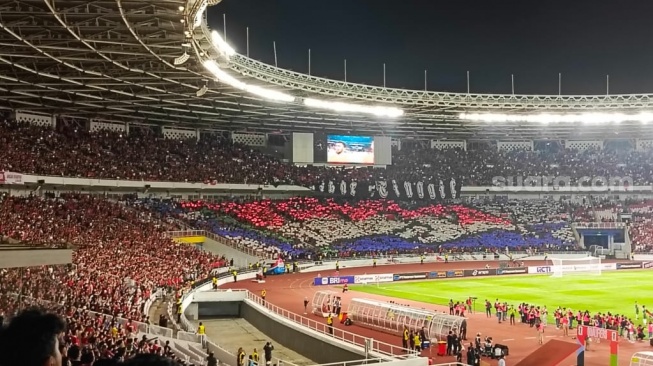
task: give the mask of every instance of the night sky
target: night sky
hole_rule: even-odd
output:
[[[311,74],[342,80],[344,75],[343,59],[347,59],[347,81],[377,85],[383,85],[383,63],[386,63],[386,85],[390,87],[424,89],[424,70],[428,69],[428,90],[466,92],[466,70],[471,74],[471,93],[511,93],[511,74],[515,74],[515,92],[523,94],[558,94],[558,73],[562,73],[562,94],[606,94],[606,75],[610,74],[610,94],[653,92],[653,1],[611,0],[522,1],[362,0],[223,0],[222,4],[209,8],[209,25],[222,33],[224,13],[227,20],[227,41],[240,53],[246,53],[246,27],[250,28],[250,57],[267,63],[274,64],[273,41],[277,44],[278,63],[280,67],[302,72],[308,72],[308,48],[312,51]]]

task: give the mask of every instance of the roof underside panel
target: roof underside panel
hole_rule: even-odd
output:
[[[383,134],[397,137],[505,140],[543,138],[561,139],[578,138],[653,138],[650,127],[637,123],[626,123],[588,128],[577,124],[552,124],[547,126],[519,123],[488,123],[460,121],[457,114],[467,110],[458,103],[427,103],[409,99],[418,97],[409,91],[396,93],[404,99],[361,97],[349,93],[354,89],[369,94],[371,89],[357,87],[350,90],[334,81],[329,83],[331,88],[344,88],[339,96],[318,88],[311,92],[318,96],[355,99],[362,103],[404,100],[399,106],[407,112],[404,117],[394,120],[308,109],[298,104],[279,104],[268,102],[217,82],[210,77],[190,50],[188,61],[177,67],[173,61],[184,53],[184,25],[179,7],[187,5],[185,1],[157,0],[138,1],[122,0],[110,1],[0,0],[0,107],[79,117],[117,121],[256,132],[325,131],[348,133]],[[231,67],[235,75],[257,85],[264,85],[301,96],[312,95],[301,86],[283,85],[279,80],[264,80],[253,71],[266,66],[238,56]],[[523,101],[514,104],[504,103],[501,112],[524,111]],[[198,98],[197,93],[205,85],[209,90]],[[478,104],[477,110],[492,109]],[[644,108],[649,98],[642,98]],[[290,75],[299,80],[305,76]]]

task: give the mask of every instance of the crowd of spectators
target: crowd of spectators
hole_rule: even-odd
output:
[[[212,264],[223,259],[189,245],[178,245],[163,233],[172,228],[170,224],[156,219],[137,202],[127,201],[115,202],[87,195],[64,195],[58,198],[0,196],[0,236],[7,236],[17,241],[55,247],[64,245],[74,248],[72,265],[0,270],[0,316],[9,317],[20,308],[30,305],[43,306],[65,317],[68,323],[67,348],[80,347],[95,348],[94,357],[112,358],[119,354],[126,356],[141,352],[165,354],[165,345],[132,340],[137,331],[131,321],[149,322],[148,315],[144,313],[144,303],[156,288],[179,289],[195,279],[208,277]],[[127,319],[123,324],[110,321],[108,317],[93,317],[89,311]]]
[[[595,177],[632,177],[634,184],[647,185],[653,182],[652,151],[589,150],[579,151],[561,149],[556,151],[500,151],[490,146],[466,150],[456,149],[439,150],[417,144],[406,145],[400,150],[393,151],[393,164],[385,169],[373,168],[347,169],[311,166],[303,167],[285,163],[276,158],[257,151],[250,147],[233,143],[222,134],[202,134],[200,139],[179,140],[165,139],[152,129],[132,126],[128,135],[119,132],[105,131],[91,133],[75,125],[59,124],[56,129],[5,121],[0,123],[0,169],[20,173],[58,176],[161,181],[272,184],[316,185],[325,180],[347,180],[372,181],[380,178],[412,181],[455,178],[460,179],[467,186],[479,185],[488,186],[493,184],[493,177],[525,176],[567,176],[574,180],[584,176]]]
[[[342,201],[330,198],[297,197],[281,200],[226,201],[220,202],[186,201],[182,202],[164,201],[150,201],[151,208],[187,221],[190,226],[204,229],[232,239],[251,249],[279,253],[301,258],[310,255],[335,253],[340,256],[405,253],[470,252],[503,251],[507,247],[514,251],[538,248],[575,249],[574,237],[569,224],[570,206],[556,201],[544,200],[496,202],[488,201],[469,202],[465,204],[425,204],[380,200]]]
[[[653,251],[653,201],[649,200],[628,204],[628,210],[632,215],[632,223],[630,229],[630,237],[633,245],[633,249],[638,252],[649,252]]]

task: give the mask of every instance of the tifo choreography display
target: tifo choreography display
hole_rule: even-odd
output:
[[[339,259],[341,274],[333,275],[332,270],[310,280],[316,286],[366,285],[373,287],[400,281],[417,280],[478,279],[497,276],[536,274],[596,276],[604,271],[651,268],[651,261],[603,261],[596,250],[588,257],[564,259],[564,253],[587,252],[590,242],[600,244],[600,236],[588,230],[583,249],[575,236],[583,233],[582,226],[613,229],[609,241],[625,243],[625,229],[634,251],[648,251],[651,204],[647,199],[612,201],[605,198],[578,199],[568,198],[559,199],[462,198],[435,203],[415,201],[321,197],[210,199],[186,199],[140,198],[136,195],[114,196],[112,200],[80,193],[72,194],[43,188],[41,196],[15,195],[22,186],[11,184],[18,189],[2,196],[0,231],[4,242],[36,248],[76,247],[72,268],[36,267],[25,274],[13,268],[3,272],[3,314],[8,319],[26,304],[39,304],[65,315],[71,305],[83,322],[96,316],[84,312],[106,313],[111,316],[103,320],[109,332],[125,342],[141,327],[150,331],[157,328],[146,324],[151,312],[144,306],[163,289],[183,290],[195,280],[207,277],[216,266],[229,266],[230,259],[171,241],[166,232],[195,228],[224,240],[231,248],[257,254],[265,267],[281,256],[290,266],[298,260],[304,267],[330,259]],[[424,270],[345,273],[348,262],[366,256],[368,267],[395,265],[423,262]],[[164,353],[179,360],[185,357],[173,344],[168,350],[149,340],[139,352]],[[471,265],[442,269],[438,266],[493,259],[497,262],[489,267]],[[620,230],[617,221],[627,213],[632,224]],[[31,283],[22,289],[15,280],[27,276]],[[546,259],[547,263],[529,264],[529,257]],[[242,269],[223,269],[236,279]],[[97,292],[111,294],[111,303],[104,296],[92,297]],[[91,272],[100,283],[85,280]],[[117,350],[117,342],[106,346]],[[596,217],[601,217],[603,222],[595,223]],[[260,265],[251,261],[251,269]]]

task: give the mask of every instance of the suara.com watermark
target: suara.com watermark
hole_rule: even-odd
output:
[[[599,192],[620,191],[627,191],[633,189],[633,181],[632,177],[621,177],[613,176],[609,177],[599,176],[584,176],[580,177],[562,176],[496,176],[492,178],[492,190],[497,191],[510,191],[514,192],[525,191],[541,191],[545,189],[560,190],[575,190]]]

